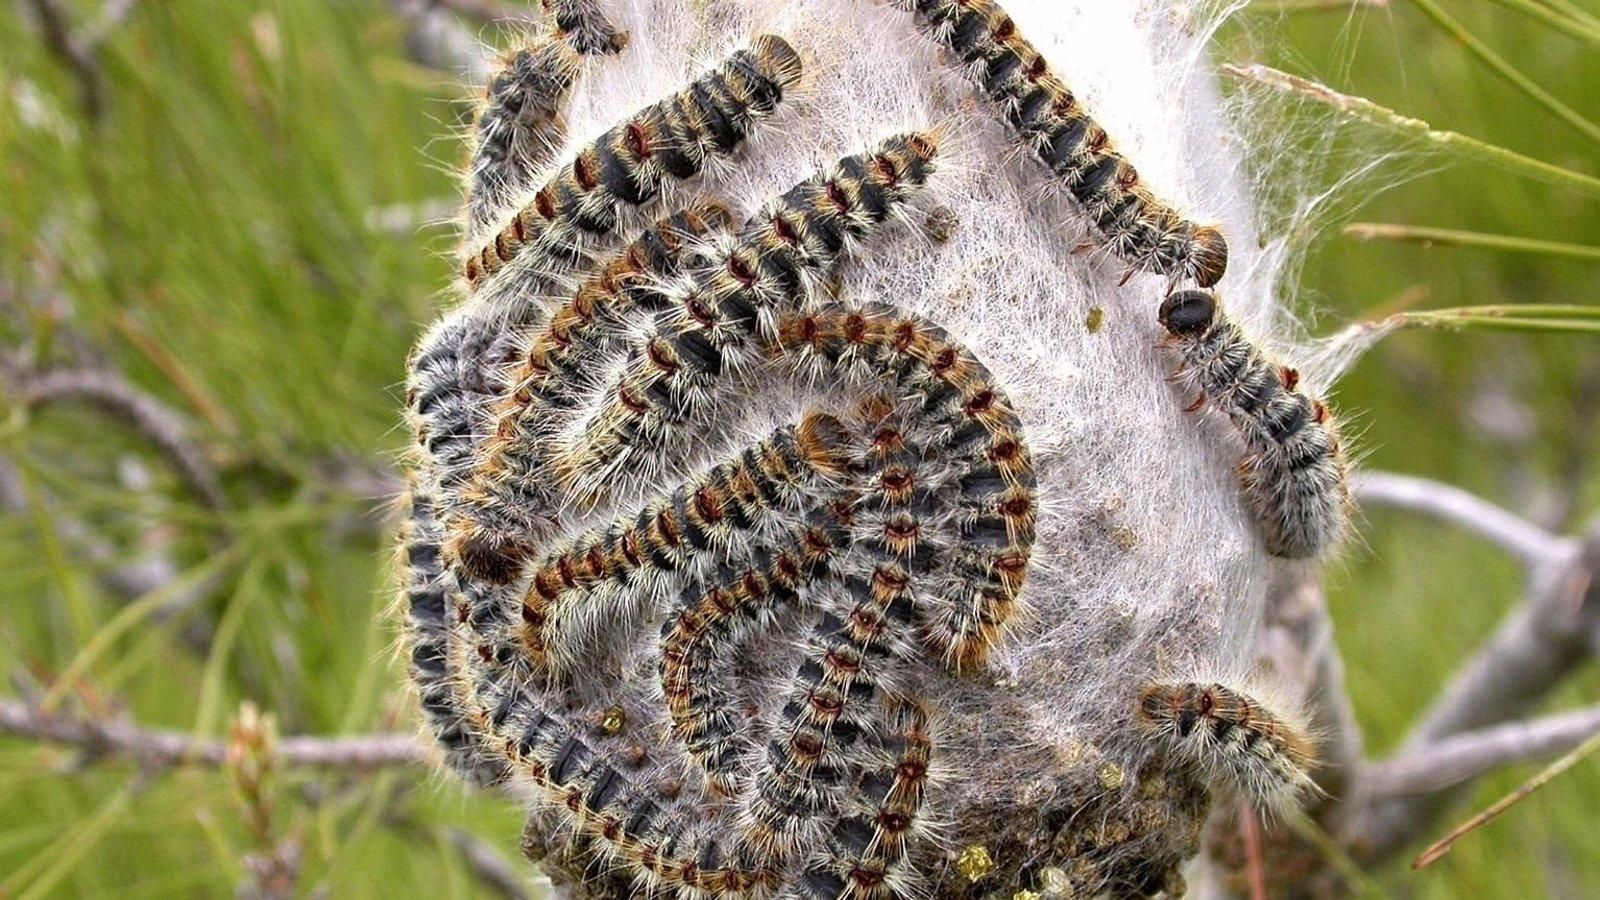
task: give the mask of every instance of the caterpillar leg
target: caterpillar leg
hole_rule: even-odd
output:
[[[760,35],[747,49],[741,50],[679,92],[640,111],[601,135],[547,180],[509,222],[466,259],[463,273],[470,289],[514,262],[542,276],[571,271],[586,260],[591,243],[614,232],[621,207],[640,207],[659,196],[666,181],[692,178],[713,160],[731,155],[780,103],[785,90],[800,78],[800,58],[789,44],[775,35]]]

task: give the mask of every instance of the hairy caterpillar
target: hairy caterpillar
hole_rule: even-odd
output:
[[[536,569],[522,603],[521,616],[527,628],[525,644],[534,671],[565,670],[575,663],[582,633],[594,629],[593,615],[615,616],[625,597],[650,598],[659,596],[667,586],[695,575],[758,540],[763,527],[803,510],[842,473],[844,435],[833,417],[812,414],[793,429],[783,429],[645,507],[625,523],[614,523],[548,555]]]
[[[478,544],[504,543],[502,551],[469,559],[468,564],[482,575],[501,582],[510,579],[532,548],[505,537],[515,525],[527,526],[525,510],[548,501],[545,472],[549,463],[545,427],[552,412],[573,407],[581,396],[585,377],[622,343],[628,313],[653,311],[665,302],[658,280],[677,272],[684,243],[727,225],[727,210],[717,204],[688,207],[659,221],[578,288],[573,300],[557,310],[532,338],[520,364],[508,377],[509,392],[496,403],[489,424],[489,437],[461,475],[464,498],[460,513],[477,529],[502,538],[480,537]]]
[[[1227,243],[1218,228],[1189,221],[1145,187],[1133,165],[1114,148],[1113,143],[995,0],[893,0],[896,6],[913,13],[920,29],[954,56],[972,82],[1000,111],[1023,143],[1082,208],[1110,250],[1134,271],[1158,272],[1172,280],[1193,279],[1204,288],[1218,283],[1227,269]]]
[[[1224,314],[1214,295],[1201,291],[1180,291],[1164,300],[1159,318],[1169,333],[1168,342],[1184,364],[1178,377],[1202,392],[1193,408],[1206,403],[1226,416],[1238,432],[1247,450],[1239,468],[1243,492],[1261,530],[1268,551],[1277,556],[1299,558],[1316,556],[1339,541],[1346,530],[1348,519],[1347,463],[1331,412],[1323,402],[1302,392],[1297,371],[1266,356]]]
[[[1295,810],[1307,796],[1320,792],[1309,774],[1316,766],[1315,746],[1305,728],[1289,711],[1273,709],[1246,692],[1219,683],[1162,682],[1147,684],[1138,695],[1138,714],[1143,723],[1172,752],[1199,769],[1209,781],[1228,787],[1268,814],[1283,816]]]
[[[608,234],[616,227],[618,206],[639,206],[657,197],[666,178],[682,180],[696,176],[711,158],[729,156],[750,135],[757,121],[770,115],[801,74],[800,57],[786,41],[773,35],[759,35],[745,48],[676,94],[638,112],[579,151],[575,158],[555,173],[495,236],[467,259],[463,272],[469,285],[475,285],[519,258],[536,271],[569,269],[585,259],[585,238]]]
[[[543,5],[551,21],[548,32],[506,56],[491,75],[476,122],[476,139],[469,167],[468,222],[475,228],[484,228],[502,214],[509,197],[529,187],[535,168],[549,161],[563,134],[559,110],[585,56],[619,52],[624,40],[599,11],[592,0],[545,0]]]
[[[482,751],[479,737],[470,721],[459,688],[448,676],[449,616],[452,612],[440,543],[441,529],[435,518],[435,502],[425,489],[413,484],[403,501],[405,521],[399,542],[403,605],[405,610],[410,678],[417,687],[420,707],[448,764],[475,783],[487,785],[501,782],[507,774],[505,765]]]
[[[549,18],[555,34],[561,39],[571,43],[580,54],[589,55],[619,52],[627,43],[627,35],[617,30],[601,12],[598,0],[541,0],[540,6]]]
[[[752,336],[765,317],[793,306],[836,265],[847,248],[876,229],[922,186],[933,170],[937,144],[932,135],[914,133],[890,138],[868,153],[843,158],[830,170],[794,187],[765,206],[733,241],[712,250],[698,277],[672,294],[661,324],[632,353],[619,382],[609,390],[578,444],[567,452],[558,474],[582,495],[594,496],[593,484],[626,467],[636,477],[653,478],[658,464],[705,414],[722,381],[745,369],[753,353]],[[650,447],[650,455],[640,458],[639,447]]]

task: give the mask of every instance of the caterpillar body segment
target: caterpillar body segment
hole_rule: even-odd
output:
[[[1157,272],[1174,282],[1191,279],[1204,288],[1218,283],[1227,269],[1228,248],[1223,235],[1215,227],[1190,221],[1146,188],[1132,164],[1116,150],[1110,139],[995,0],[891,0],[896,7],[911,12],[923,33],[950,53],[972,83],[993,103],[1035,158],[1049,170],[1054,181],[1080,205],[1107,248],[1133,271]]]
[[[475,126],[475,142],[469,167],[467,216],[473,233],[487,227],[506,210],[512,196],[530,186],[537,167],[548,161],[561,139],[560,109],[580,65],[579,55],[569,43],[558,40],[543,40],[508,54],[491,77]]]
[[[783,357],[805,377],[844,377],[864,386],[891,387],[903,399],[901,408],[869,423],[880,496],[935,504],[938,511],[925,529],[928,536],[941,535],[939,568],[926,583],[915,614],[926,643],[957,672],[980,666],[1016,613],[1034,537],[1036,486],[1032,464],[1016,415],[984,366],[942,330],[921,318],[892,307],[871,305],[794,314],[781,318],[768,352]],[[895,521],[881,509],[862,509],[857,518],[875,519],[886,534],[911,535],[909,523]],[[917,449],[910,464],[888,465],[886,461],[909,446]]]
[[[660,281],[679,272],[691,243],[728,226],[730,214],[719,203],[694,204],[658,221],[579,286],[571,300],[556,311],[543,326],[535,330],[489,420],[488,435],[474,455],[471,470],[448,524],[458,541],[457,554],[472,576],[500,581],[514,577],[536,546],[518,537],[539,527],[528,512],[551,505],[548,465],[553,439],[551,421],[555,413],[569,411],[583,393],[580,386],[620,347],[630,315],[653,313],[665,302]]]
[[[1349,528],[1348,464],[1332,413],[1323,402],[1304,393],[1295,370],[1272,359],[1227,318],[1215,296],[1203,291],[1181,291],[1170,296],[1161,307],[1160,320],[1169,333],[1167,342],[1184,364],[1179,379],[1200,390],[1201,403],[1224,415],[1238,433],[1246,450],[1239,467],[1243,492],[1270,553],[1287,558],[1316,557],[1337,544]]]
[[[597,0],[540,0],[540,5],[549,20],[552,30],[557,38],[570,44],[577,53],[587,56],[619,53],[626,45],[628,36],[610,23],[601,10]]]
[[[800,79],[800,57],[788,43],[775,35],[759,35],[747,49],[741,50],[676,94],[638,112],[585,147],[538,190],[531,201],[513,215],[507,224],[466,260],[463,273],[470,288],[514,261],[542,274],[569,271],[585,261],[593,242],[614,232],[620,207],[637,207],[656,199],[666,181],[693,178],[711,161],[731,155],[782,100],[784,91]]]
[[[824,823],[840,815],[885,734],[882,723],[885,704],[902,701],[914,691],[909,677],[922,655],[914,617],[923,582],[937,567],[942,543],[933,522],[940,514],[940,498],[900,483],[930,461],[917,446],[901,444],[898,449],[865,448],[856,467],[858,492],[846,522],[847,548],[829,566],[829,574],[812,588],[822,615],[807,642],[805,654],[787,692],[744,816],[746,841],[763,852],[787,854],[812,843]]]
[[[672,814],[680,807],[675,793],[619,759],[619,754],[604,748],[583,726],[547,706],[533,691],[509,681],[498,685],[491,677],[480,683],[478,702],[486,711],[514,779],[539,790],[574,823],[577,838],[587,842],[603,857],[625,865],[653,888],[673,890],[683,896],[740,897],[767,896],[780,880],[779,870],[724,849],[718,841],[702,830],[690,830]]]
[[[464,308],[449,315],[430,330],[414,349],[407,362],[406,415],[414,435],[417,450],[435,483],[453,484],[469,469],[477,436],[484,425],[487,413],[502,385],[498,376],[515,343],[503,332],[522,323],[518,317],[502,320],[480,314],[479,310]]]
[[[673,458],[673,448],[692,436],[736,377],[759,359],[754,339],[775,315],[800,304],[820,280],[832,271],[852,243],[863,239],[889,219],[924,184],[931,173],[938,146],[930,135],[911,133],[890,138],[868,153],[843,158],[832,168],[796,186],[768,204],[737,237],[712,252],[698,276],[676,294],[656,330],[647,335],[568,458],[562,481],[582,495],[594,496],[623,469],[634,478],[648,479],[659,475],[660,460]]]
[[[794,895],[819,900],[834,898],[885,898],[921,896],[926,883],[911,857],[917,845],[925,841],[930,830],[925,801],[935,745],[928,731],[929,713],[919,703],[905,703],[891,711],[882,748],[885,764],[871,770],[864,778],[858,795],[849,805],[846,813],[832,826],[819,851],[813,855]]]
[[[1308,797],[1321,793],[1309,773],[1316,767],[1316,749],[1308,732],[1289,710],[1277,710],[1243,690],[1220,683],[1163,681],[1148,683],[1137,697],[1140,722],[1172,753],[1196,768],[1212,786],[1233,792],[1268,814],[1283,817],[1295,811]]]
[[[559,673],[576,664],[581,632],[596,630],[596,619],[615,618],[627,598],[660,598],[673,584],[695,580],[746,545],[760,546],[772,529],[784,529],[814,503],[834,491],[844,473],[849,436],[832,416],[812,413],[796,427],[782,429],[628,517],[544,558],[536,568],[521,607],[524,651],[535,671]]]

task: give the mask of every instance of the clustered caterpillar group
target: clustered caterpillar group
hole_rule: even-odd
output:
[[[462,304],[426,334],[408,362],[407,414],[417,441],[401,550],[410,676],[446,762],[472,780],[537,797],[592,876],[687,898],[929,896],[949,870],[934,824],[952,817],[941,762],[939,687],[971,684],[1018,619],[1037,537],[1038,483],[1018,412],[988,365],[936,322],[892,303],[852,298],[845,275],[939,177],[941,130],[894,133],[775,194],[740,221],[741,197],[690,196],[674,188],[713,164],[733,170],[764,128],[780,129],[802,79],[802,55],[783,38],[764,33],[685,86],[558,157],[565,97],[586,56],[632,52],[591,0],[543,0],[550,30],[491,79],[468,172]],[[1212,286],[1228,265],[1219,231],[1187,220],[1156,197],[996,4],[987,0],[905,1],[921,28],[956,57],[1129,269]],[[1216,313],[1199,325],[1193,291],[1173,294],[1160,315],[1196,381],[1240,429],[1249,451],[1245,485],[1274,553],[1306,556],[1332,540],[1316,502],[1343,489],[1343,461],[1326,415]],[[1158,771],[1186,766],[1277,811],[1309,792],[1310,746],[1281,715],[1224,686],[1157,684],[1133,699]],[[1119,859],[1132,835],[1169,834],[1208,802],[1203,791],[1152,777],[1130,823],[1060,832],[1085,887],[1143,865]],[[1135,881],[1161,887],[1168,860],[1159,853]],[[1123,769],[1112,767],[1097,791],[1121,791]]]
[[[1207,775],[1207,782],[1229,786],[1234,793],[1270,815],[1285,816],[1296,810],[1305,798],[1319,791],[1310,775],[1316,764],[1315,748],[1305,727],[1288,710],[1275,710],[1245,691],[1218,683],[1164,681],[1147,684],[1139,695],[1138,712],[1143,724],[1175,753]]]
[[[798,58],[782,39],[764,35],[689,88],[637,115],[580,150],[467,266],[469,283],[508,269],[537,284],[601,258],[565,303],[548,312],[523,299],[469,303],[432,331],[413,356],[408,401],[420,458],[404,545],[412,677],[448,762],[482,782],[530,786],[569,813],[575,838],[646,884],[694,895],[903,896],[922,889],[933,740],[918,684],[932,671],[971,672],[1016,613],[1033,539],[1035,504],[1031,460],[1015,414],[984,366],[935,325],[889,306],[848,304],[820,290],[858,245],[889,224],[935,171],[938,138],[921,132],[892,136],[780,194],[737,230],[716,201],[691,201],[605,257],[602,245],[620,224],[612,208],[656,201],[662,176],[689,177],[713,154],[729,156],[799,77]],[[818,387],[838,414],[817,409],[651,500],[600,514],[610,496],[648,492],[692,462],[689,435],[701,437],[742,386],[760,377]],[[660,690],[675,747],[652,746],[657,712],[640,706],[645,694],[602,683],[607,633],[633,635],[656,610],[671,610],[660,640]],[[739,675],[729,660],[800,625],[798,655],[777,711],[757,728],[739,708]],[[479,157],[468,190],[486,205],[484,172],[495,160]],[[697,769],[710,794],[685,790],[679,759]]]
[[[1157,272],[1174,281],[1191,278],[1204,288],[1217,284],[1227,269],[1227,244],[1219,229],[1188,220],[1144,186],[1136,169],[1114,146],[1108,136],[995,0],[892,0],[896,5],[913,13],[920,29],[952,55],[978,89],[997,107],[1022,142],[1049,171],[1054,181],[1078,203],[1110,251],[1135,271]]]
[[[1244,496],[1260,528],[1268,552],[1285,558],[1314,557],[1338,542],[1348,526],[1347,463],[1332,414],[1325,403],[1304,393],[1296,370],[1271,359],[1225,316],[1214,295],[1201,291],[1182,291],[1169,296],[1160,309],[1160,320],[1169,333],[1168,343],[1184,364],[1177,378],[1201,391],[1192,409],[1208,404],[1232,423],[1247,451],[1239,466]]]

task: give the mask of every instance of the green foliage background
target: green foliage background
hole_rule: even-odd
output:
[[[403,359],[419,328],[439,311],[448,279],[449,228],[382,229],[371,210],[450,196],[462,91],[453,75],[409,62],[403,21],[373,0],[148,0],[102,49],[105,112],[97,123],[86,117],[78,83],[12,3],[0,12],[0,347],[42,364],[80,346],[191,419],[222,472],[232,508],[223,514],[198,503],[140,438],[91,408],[0,403],[0,459],[18,472],[26,507],[0,516],[0,655],[17,686],[81,672],[74,703],[102,711],[121,705],[146,724],[219,737],[246,698],[275,714],[283,733],[331,735],[410,727],[391,650],[389,516],[370,486],[405,443],[397,423]],[[1457,483],[1564,531],[1600,510],[1600,347],[1592,337],[1408,332],[1387,339],[1342,382],[1339,403],[1354,416],[1369,465]],[[147,778],[127,763],[97,763],[23,741],[0,739],[0,896],[223,896],[232,892],[255,845],[224,776],[190,768]],[[1331,566],[1330,587],[1357,708],[1373,753],[1385,752],[1521,592],[1521,572],[1494,549],[1432,523],[1384,513],[1367,521],[1362,541]],[[1600,148],[1487,72],[1405,1],[1387,7],[1289,12],[1258,2],[1231,31],[1236,46],[1270,46],[1262,59],[1447,127],[1589,174],[1600,174]],[[293,776],[278,783],[277,834],[304,838],[303,889],[337,897],[474,896],[482,893],[449,835],[465,828],[513,857],[521,817],[508,801],[468,795],[451,781],[398,771],[371,777]],[[1480,250],[1356,242],[1331,232],[1315,245],[1304,281],[1321,332],[1384,309],[1406,294],[1424,307],[1595,300],[1600,264]],[[1424,897],[1600,896],[1600,762],[1589,762],[1422,873],[1385,869],[1378,882],[1397,895]],[[1600,244],[1596,199],[1465,164],[1427,173],[1367,202],[1360,218]],[[1600,118],[1600,52],[1492,2],[1459,2],[1451,11],[1527,74],[1585,114]],[[200,599],[167,616],[168,594],[127,601],[107,593],[97,576],[154,548],[172,557]],[[1600,678],[1589,670],[1550,701],[1552,709],[1596,700]],[[1526,767],[1482,780],[1473,801],[1494,799],[1528,774]],[[74,529],[98,532],[118,551],[110,559],[90,559]],[[67,4],[79,21],[91,20],[97,4]]]

